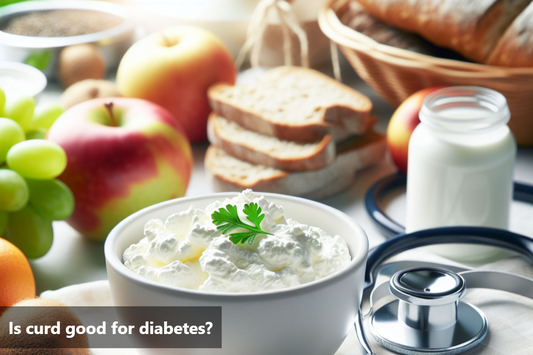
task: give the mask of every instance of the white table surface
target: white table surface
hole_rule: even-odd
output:
[[[64,222],[54,222],[54,240],[51,250],[42,258],[30,262],[35,275],[38,294],[45,290],[54,290],[69,285],[107,278],[103,248],[103,244],[86,241],[83,237]],[[358,172],[353,186],[348,190],[321,201],[346,213],[362,226],[368,236],[371,248],[385,240],[367,214],[364,207],[363,200],[366,191],[371,184],[380,178],[396,171],[388,156],[387,159],[374,167]],[[375,92],[356,76],[352,69],[343,63],[343,81],[368,96],[374,102],[373,114],[380,118],[375,128],[384,134],[389,119],[393,112],[391,106],[384,102]],[[187,191],[185,196],[197,196],[214,192],[206,176],[203,166],[204,155],[208,144],[193,144],[194,168]],[[511,211],[511,230],[533,237],[533,206],[515,202]],[[515,180],[533,184],[533,148],[519,148],[515,173]],[[399,221],[404,221],[404,213],[405,197],[401,193],[389,202],[388,213]],[[39,103],[45,102],[58,101],[62,90],[61,86],[51,83],[38,99]],[[329,68],[325,68],[325,72],[330,72]]]

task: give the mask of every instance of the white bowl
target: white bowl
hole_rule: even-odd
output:
[[[29,65],[21,63],[5,61],[0,61],[0,87],[8,97],[14,97],[24,95],[35,97],[43,91],[47,84],[47,80],[44,74],[39,70]]]
[[[206,196],[176,199],[145,208],[122,221],[109,234],[104,247],[108,274],[114,304],[118,306],[222,306],[222,349],[180,349],[178,354],[227,355],[292,355],[297,354],[314,355],[327,355],[335,353],[353,325],[362,293],[365,264],[368,248],[368,240],[362,228],[345,214],[331,207],[306,199],[270,193],[256,193],[283,207],[287,217],[306,224],[319,227],[331,235],[340,235],[347,243],[352,259],[347,267],[325,278],[299,286],[275,291],[252,293],[210,293],[167,286],[139,276],[122,265],[122,254],[127,247],[143,238],[144,223],[153,218],[165,219],[171,214],[185,210],[191,206],[203,209],[214,201],[234,197],[237,193],[219,193]],[[167,352],[177,353],[174,349]],[[121,319],[126,323],[131,320]]]
[[[123,6],[103,1],[83,1],[49,0],[47,1],[31,1],[11,4],[0,8],[0,24],[4,24],[8,20],[19,15],[40,11],[65,10],[64,9],[97,11],[114,15],[124,19],[121,23],[114,27],[101,31],[81,35],[62,37],[38,37],[12,34],[0,31],[0,60],[13,61],[23,63],[28,62],[33,56],[46,57],[39,69],[50,79],[57,78],[58,59],[61,51],[68,46],[87,43],[95,44],[103,58],[107,69],[112,69],[117,67],[122,57],[133,41],[134,22],[129,10]]]

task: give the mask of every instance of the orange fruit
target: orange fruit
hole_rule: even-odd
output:
[[[9,307],[27,298],[35,298],[36,292],[34,276],[29,263],[27,259],[19,249],[7,240],[0,238],[0,307]],[[0,308],[0,313],[3,311]]]

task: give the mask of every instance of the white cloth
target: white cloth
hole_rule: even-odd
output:
[[[467,292],[464,301],[474,304],[484,311],[489,321],[489,334],[480,346],[464,354],[467,355],[533,355],[533,300],[500,291],[474,289]],[[113,306],[108,280],[103,280],[70,286],[54,291],[43,292],[40,297],[57,300],[69,306]],[[479,269],[506,271],[533,278],[533,268],[529,262],[520,257],[511,257],[484,266]],[[361,355],[353,327],[344,342],[334,355]],[[426,253],[412,251],[404,253],[397,259],[454,263],[448,260]],[[133,349],[91,349],[91,354],[96,355],[118,354],[123,355],[135,355],[139,354]],[[369,338],[374,349],[378,355],[391,355],[394,354],[381,348]]]

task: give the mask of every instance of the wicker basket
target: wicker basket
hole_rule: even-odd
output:
[[[427,87],[445,85],[473,85],[487,87],[500,92],[507,98],[512,115],[509,124],[520,146],[533,146],[533,68],[505,68],[433,57],[377,43],[372,39],[342,24],[339,19],[348,9],[349,0],[330,0],[321,10],[319,16],[320,28],[331,40],[337,44],[358,75],[389,103],[396,107],[414,92]]]

